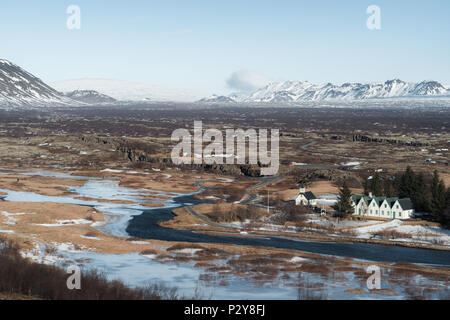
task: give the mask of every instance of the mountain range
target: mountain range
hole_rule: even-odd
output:
[[[340,86],[329,83],[320,85],[313,84],[306,81],[290,81],[271,83],[247,95],[214,96],[207,99],[200,100],[200,102],[215,102],[219,103],[228,100],[236,102],[242,102],[253,103],[257,102],[266,103],[277,103],[332,100],[345,100],[343,101],[374,99],[388,98],[421,97],[433,97],[450,95],[450,89],[435,81],[425,81],[418,83],[409,83],[398,79],[394,79],[381,83],[371,83],[367,84],[355,83],[346,83]]]
[[[83,79],[64,81],[53,83],[50,86],[37,77],[26,71],[19,66],[5,59],[0,59],[0,107],[31,107],[78,106],[94,104],[112,104],[126,102],[150,102],[155,101],[194,102],[201,98],[201,94],[192,94],[179,90],[139,83],[126,81],[105,79]]]
[[[236,103],[265,103],[269,104],[284,103],[292,103],[310,101],[359,101],[372,99],[395,98],[435,97],[450,96],[450,89],[435,81],[423,81],[419,83],[411,83],[396,79],[380,83],[347,83],[340,85],[335,85],[330,83],[318,85],[305,81],[290,81],[271,83],[251,93],[236,93],[228,95],[214,95],[210,97],[201,99],[200,95],[161,87],[126,81],[102,79],[82,79],[59,82],[48,85],[35,76],[7,60],[0,60],[0,107],[11,107],[26,106],[33,107],[56,106],[77,106],[97,104],[117,104],[127,102],[189,102],[231,104]]]

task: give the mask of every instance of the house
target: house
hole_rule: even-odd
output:
[[[315,195],[310,191],[306,191],[306,188],[304,184],[302,184],[299,191],[299,194],[294,197],[295,201],[295,203],[297,206],[301,205],[306,206],[310,205],[311,206],[316,206],[317,204],[317,199]]]
[[[385,197],[375,197],[371,194],[368,196],[361,196],[357,195],[352,196],[352,203],[354,207],[354,216],[360,216],[375,217],[385,219],[399,219],[403,220],[412,218],[414,216],[415,212],[412,202],[409,198],[400,199],[396,197],[389,198]]]

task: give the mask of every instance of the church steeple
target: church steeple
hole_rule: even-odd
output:
[[[304,194],[306,191],[306,187],[304,183],[301,183],[300,188],[299,190],[301,194]]]

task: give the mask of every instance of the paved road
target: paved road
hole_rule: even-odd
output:
[[[269,184],[272,183],[276,182],[282,179],[280,176],[276,175],[277,176],[273,176],[260,178],[261,181],[257,184],[253,186],[246,189],[246,193],[244,197],[240,202],[240,204],[246,205],[250,205],[254,203],[260,197],[256,194],[250,192],[260,188],[264,187]]]

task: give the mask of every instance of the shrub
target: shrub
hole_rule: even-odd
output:
[[[11,294],[20,294],[36,298],[48,300],[169,300],[182,299],[174,288],[168,288],[162,285],[154,284],[145,287],[135,288],[129,288],[119,281],[108,281],[103,274],[95,270],[91,270],[83,272],[82,277],[82,286],[81,290],[69,290],[66,285],[68,274],[62,269],[52,266],[39,264],[29,261],[21,256],[18,246],[11,241],[5,239],[0,237],[0,292]]]

